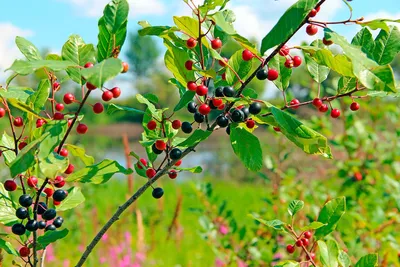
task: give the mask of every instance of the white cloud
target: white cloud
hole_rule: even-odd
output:
[[[395,14],[392,14],[386,11],[378,11],[378,12],[366,15],[365,17],[364,15],[364,21],[367,21],[377,19],[400,19],[400,12]],[[392,24],[398,25],[398,23],[394,23]],[[389,24],[391,24],[390,22]]]
[[[130,17],[135,17],[139,15],[161,15],[166,13],[166,7],[162,1],[163,0],[129,0],[130,10]],[[80,12],[85,11],[85,15],[92,17],[97,17],[101,16],[104,8],[109,1],[110,0],[61,0],[61,1],[70,3],[76,7]]]
[[[11,66],[11,65],[16,58],[22,58],[23,56],[19,51],[15,43],[15,37],[20,36],[25,37],[33,35],[33,31],[22,29],[10,23],[0,23],[0,30],[1,34],[0,43],[0,81],[4,81],[8,73],[4,73],[4,70]]]

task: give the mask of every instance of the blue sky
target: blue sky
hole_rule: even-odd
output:
[[[97,35],[97,21],[107,0],[39,0],[33,1],[19,0],[0,1],[0,9],[2,13],[0,20],[0,31],[2,36],[0,40],[0,81],[3,77],[3,70],[12,63],[12,59],[21,56],[14,44],[14,39],[16,35],[24,36],[41,48],[47,47],[54,52],[59,52],[63,44],[72,33],[80,34],[86,42],[96,43]],[[297,0],[231,0],[229,6],[237,15],[236,27],[239,33],[247,37],[255,36],[260,40],[274,24],[287,7]],[[190,15],[189,10],[182,0],[129,0],[131,4],[131,10],[129,27],[131,31],[138,30],[137,22],[141,20],[147,20],[154,25],[167,25],[172,24],[172,15]],[[354,9],[354,18],[363,16],[367,18],[385,17],[400,18],[400,7],[399,0],[353,0],[352,5]],[[322,20],[340,20],[348,17],[348,11],[340,0],[327,0],[318,16]],[[349,36],[357,31],[357,26],[339,28],[344,35]],[[302,33],[293,40],[297,42],[308,38]]]

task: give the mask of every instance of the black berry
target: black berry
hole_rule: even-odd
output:
[[[256,102],[253,102],[249,107],[249,111],[251,114],[256,115],[260,113],[262,108],[260,103]]]
[[[157,149],[157,148],[155,144],[155,142],[152,146],[152,149],[153,153],[158,154],[160,154],[164,151]]]
[[[201,123],[204,122],[205,118],[206,117],[198,112],[197,111],[194,115],[194,119],[197,123]]]
[[[45,228],[45,232],[48,231],[55,231],[56,229],[56,227],[52,224],[50,225],[49,225]]]
[[[197,110],[197,104],[194,102],[189,102],[187,108],[190,113],[195,113]]]
[[[38,228],[41,229],[45,229],[46,227],[46,222],[44,221],[39,221],[38,224]]]
[[[157,199],[161,198],[163,196],[164,192],[165,191],[161,188],[154,188],[152,192],[152,196]]]
[[[26,231],[25,226],[23,224],[19,223],[15,224],[12,227],[12,232],[17,235],[23,235]]]
[[[173,160],[178,160],[180,159],[182,155],[182,151],[178,148],[175,148],[171,150],[170,154],[170,158]]]
[[[215,97],[223,97],[224,95],[223,90],[225,89],[222,87],[218,87],[217,89],[216,87],[215,93]]]
[[[226,132],[229,136],[231,132],[230,129],[230,125],[226,128]]]
[[[231,113],[231,117],[232,121],[236,122],[240,122],[244,121],[245,116],[243,111],[241,110],[236,109]]]
[[[24,194],[20,196],[19,201],[20,205],[24,207],[28,207],[32,205],[33,201],[32,197],[27,194]]]
[[[259,69],[261,70],[257,71],[256,75],[257,79],[262,80],[266,80],[268,77],[268,70],[264,69]]]
[[[56,201],[60,202],[64,200],[67,196],[67,194],[64,190],[60,189],[59,189],[55,191],[53,195],[53,199]]]
[[[229,97],[233,97],[235,95],[235,91],[233,87],[227,86],[223,88],[223,92],[224,96]]]
[[[223,128],[228,126],[229,124],[229,120],[226,116],[222,115],[220,115],[216,120],[217,125]]]
[[[31,232],[36,231],[39,227],[39,226],[36,220],[29,220],[26,224],[25,226],[26,230],[31,231]]]
[[[28,208],[22,207],[21,207],[17,209],[16,212],[16,216],[20,219],[22,220],[27,218],[29,214],[28,210],[26,209]]]
[[[250,108],[245,107],[240,110],[244,113],[244,120],[247,120],[250,114],[249,109]]]
[[[181,128],[183,132],[187,134],[191,133],[193,129],[192,126],[189,122],[183,122]]]
[[[53,222],[53,224],[56,228],[60,228],[62,225],[64,221],[64,220],[63,218],[59,216],[59,217],[56,218]]]
[[[42,202],[39,202],[38,205],[37,213],[40,215],[41,215],[47,210],[47,206],[46,203]]]
[[[213,102],[213,101],[210,100],[208,104],[211,109],[216,109],[219,108],[215,106]]]
[[[48,209],[43,213],[42,218],[46,220],[51,220],[55,218],[57,214],[55,210],[53,209]]]

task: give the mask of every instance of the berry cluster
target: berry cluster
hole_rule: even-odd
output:
[[[301,248],[303,247],[307,247],[310,243],[310,239],[312,238],[312,234],[310,231],[306,231],[299,236],[294,245],[290,244],[286,247],[287,252],[291,254],[295,252],[296,248],[297,247]],[[307,260],[310,260],[310,256],[312,260],[315,260],[315,255],[314,253],[310,253],[310,254],[306,256]]]

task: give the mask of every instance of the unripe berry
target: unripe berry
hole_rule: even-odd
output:
[[[182,124],[180,120],[174,120],[172,123],[172,128],[176,130],[179,129],[180,129],[181,125]]]
[[[197,86],[196,90],[196,94],[200,96],[204,96],[207,95],[208,91],[208,88],[204,85],[201,85]]]
[[[306,27],[306,33],[311,36],[313,36],[313,35],[317,34],[318,30],[318,27],[314,25],[310,24]]]
[[[150,130],[155,130],[157,128],[157,124],[156,121],[152,120],[147,123],[147,128]]]
[[[222,41],[218,38],[213,40],[212,39],[211,44],[213,49],[217,49],[221,48],[223,44],[222,45]]]
[[[27,146],[27,143],[25,142],[20,142],[18,146],[18,149],[21,150]]]
[[[273,81],[277,79],[279,75],[278,71],[274,69],[270,68],[268,71],[268,77],[267,75],[268,80]]]
[[[76,129],[77,133],[80,134],[85,134],[88,130],[88,128],[86,124],[82,124],[82,123],[78,125]]]
[[[212,102],[215,107],[218,107],[222,105],[223,104],[223,100],[221,99],[213,99]]]
[[[294,56],[293,59],[293,65],[294,67],[298,67],[300,66],[302,62],[302,58],[298,56]]]
[[[36,128],[38,128],[42,127],[45,123],[46,122],[42,119],[37,119],[36,124]]]
[[[153,178],[156,174],[156,171],[152,168],[150,168],[146,170],[146,175],[149,179]]]
[[[290,68],[289,69],[294,67],[294,63],[293,60],[292,60],[288,58],[288,60],[287,58],[284,64],[286,68]]]
[[[66,93],[63,98],[64,103],[68,105],[69,104],[73,103],[75,101],[75,97],[74,95],[70,93]]]
[[[11,192],[16,190],[17,189],[17,185],[15,181],[13,180],[6,180],[4,183],[5,190]]]
[[[308,246],[309,244],[309,240],[305,238],[304,238],[302,239],[301,239],[303,246]]]
[[[54,190],[52,188],[48,187],[43,190],[43,191],[47,196],[48,198],[52,197],[53,193],[54,195]]]
[[[104,107],[102,103],[98,102],[99,103],[94,104],[93,108],[93,112],[96,114],[99,114],[103,112],[104,111]]]
[[[333,44],[333,41],[332,40],[328,40],[324,37],[322,40],[324,45],[329,46]]]
[[[86,85],[87,89],[90,90],[95,90],[97,87],[89,82],[87,82]]]
[[[140,162],[146,167],[147,167],[147,163],[148,164],[146,159],[142,158],[141,157]],[[137,164],[137,168],[139,169],[143,169],[143,168],[139,162]]]
[[[124,62],[122,63],[123,69],[121,73],[127,73],[129,69],[129,64],[126,62]]]
[[[223,80],[226,80],[226,73],[223,73],[221,76],[222,81]]]
[[[287,56],[289,54],[290,50],[288,46],[285,45],[280,49],[279,54],[282,56]]]
[[[178,172],[175,170],[171,170],[168,172],[169,178],[173,179],[177,178]]]
[[[3,118],[5,116],[6,112],[4,108],[0,108],[0,118]]]
[[[58,82],[54,82],[52,86],[53,90],[58,91],[60,88],[61,84]]]
[[[245,49],[242,53],[242,59],[245,61],[251,61],[249,60],[253,59],[254,55],[252,52],[246,49],[246,51]]]
[[[336,109],[332,109],[331,112],[331,117],[334,118],[338,118],[339,117],[341,113],[340,110]]]
[[[227,58],[223,58],[223,60],[219,60],[219,64],[222,68],[223,67],[227,66],[227,64],[229,60]]]
[[[316,9],[315,9],[311,10],[311,12],[309,13],[309,17],[315,17],[317,14],[318,13]]]
[[[192,70],[193,68],[193,61],[191,60],[187,60],[185,63],[185,68],[188,70]]]
[[[55,108],[57,111],[62,112],[64,109],[64,105],[61,103],[57,103],[55,106]]]
[[[85,68],[90,68],[94,66],[94,64],[90,62],[89,62],[85,64],[84,67]]]
[[[290,105],[292,109],[297,109],[299,108],[298,104],[299,106],[300,102],[298,99],[293,99],[292,101],[291,99]]]
[[[312,233],[310,231],[306,231],[305,233],[304,231],[304,236],[306,239],[310,239],[312,237]]]
[[[312,103],[316,108],[320,108],[323,104],[322,100],[319,98],[314,98]]]
[[[64,114],[59,112],[55,112],[53,116],[53,119],[56,120],[63,120],[64,118]]]
[[[281,132],[281,129],[278,127],[273,127],[274,131],[279,132]]]
[[[255,126],[255,121],[251,119],[250,119],[246,121],[246,126],[250,129],[254,128]]]
[[[30,254],[30,249],[28,247],[24,246],[25,247],[21,247],[19,251],[20,256],[24,258],[28,257]]]
[[[24,123],[23,124],[23,120],[22,117],[16,117],[13,122],[13,125],[16,127],[22,127]]]
[[[294,253],[296,248],[295,247],[295,246],[288,244],[290,245],[287,245],[286,249],[288,253],[292,254],[293,253]]]
[[[155,143],[155,147],[159,150],[164,151],[166,149],[167,145],[163,140],[157,140]]]
[[[102,95],[102,97],[103,101],[107,102],[111,100],[112,98],[113,100],[113,93],[111,91],[107,90],[108,91],[104,91]]]
[[[357,102],[353,102],[350,106],[350,108],[352,111],[356,111],[359,110],[360,106]]]
[[[327,112],[329,108],[328,105],[324,104],[322,104],[319,109],[319,111],[323,113]]]
[[[180,166],[182,162],[182,160],[178,160],[174,165],[176,166]]]
[[[362,174],[359,172],[355,172],[354,175],[354,179],[357,181],[361,181],[363,178]]]
[[[113,97],[114,98],[118,98],[121,94],[121,89],[119,87],[115,87],[111,89],[111,90]]]
[[[67,157],[68,155],[68,150],[64,148],[62,148],[59,153],[59,155],[61,155],[63,157]]]
[[[315,253],[311,252],[310,255],[312,260],[314,261],[316,257]],[[307,254],[306,259],[309,260],[310,260],[310,258]]]
[[[204,104],[200,105],[200,106],[198,110],[200,114],[204,115],[208,115],[210,113],[211,109],[207,104]]]
[[[188,90],[192,91],[196,91],[198,86],[197,85],[195,82],[191,81],[190,80],[187,84],[187,86]]]
[[[27,182],[28,186],[33,188],[34,186],[35,188],[38,182],[38,179],[34,176],[32,176],[28,178]]]
[[[186,46],[191,49],[195,47],[196,47],[197,43],[197,40],[193,38],[189,38],[186,43]]]
[[[302,239],[301,241],[300,239],[296,241],[296,246],[299,247],[303,246],[303,244]]]
[[[65,184],[66,183],[64,177],[60,176],[56,176],[55,180],[54,181],[54,186],[58,188],[62,188]]]

